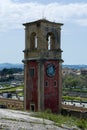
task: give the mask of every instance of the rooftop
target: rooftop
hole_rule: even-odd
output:
[[[56,24],[62,26],[63,24],[62,23],[58,23],[50,21],[46,19],[39,19],[39,20],[26,23],[22,24],[25,26],[31,24],[36,24],[37,23],[38,24],[44,22],[42,23],[47,23]]]

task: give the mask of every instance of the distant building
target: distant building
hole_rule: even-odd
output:
[[[87,75],[87,69],[81,69],[81,74],[83,75]]]
[[[14,78],[14,80],[24,80],[24,73],[23,72],[21,73],[15,73],[13,74]]]
[[[68,68],[63,68],[62,70],[62,74],[63,76],[68,75],[80,75],[81,74],[81,70],[74,69]]]
[[[72,70],[68,68],[63,68],[62,70],[62,74],[63,76],[68,75],[72,73]]]

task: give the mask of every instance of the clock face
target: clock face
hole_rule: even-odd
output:
[[[53,77],[55,74],[55,66],[53,64],[49,64],[47,67],[46,72],[49,77]]]

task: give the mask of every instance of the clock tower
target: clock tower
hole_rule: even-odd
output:
[[[24,85],[24,106],[25,110],[36,111],[43,111],[47,109],[49,109],[53,112],[56,113],[60,112],[61,108],[62,85],[61,84],[61,65],[63,60],[61,58],[61,51],[62,53],[61,46],[61,26],[64,24],[59,23],[51,22],[45,19],[42,19],[40,20],[28,23],[23,24],[25,27],[25,43],[24,58],[23,63],[24,61],[24,78],[25,76]]]

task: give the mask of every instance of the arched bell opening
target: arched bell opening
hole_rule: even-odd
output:
[[[33,49],[37,49],[37,36],[35,32],[34,31],[31,35],[30,40],[30,49],[35,50]]]
[[[55,41],[54,34],[50,32],[50,33],[47,34],[47,48],[48,50],[52,50],[55,49]]]

